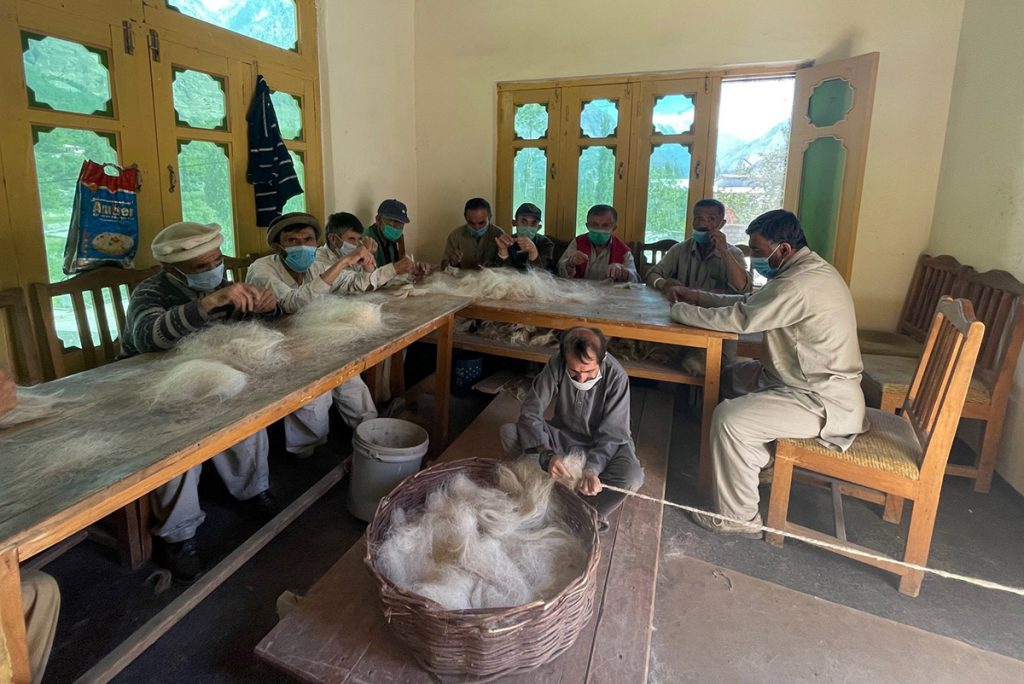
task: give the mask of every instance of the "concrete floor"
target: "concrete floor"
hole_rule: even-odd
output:
[[[287,680],[255,659],[251,650],[276,622],[275,602],[285,589],[302,594],[358,537],[365,527],[346,513],[344,481],[318,502],[116,679],[120,682],[274,682]],[[780,551],[762,542],[721,539],[698,528],[671,508],[665,513],[662,546],[664,556],[701,561],[1024,661],[1024,599],[928,577],[918,599],[909,599],[897,593],[893,577],[864,565],[793,542]],[[145,582],[153,567],[131,572],[119,567],[110,551],[85,541],[45,568],[61,585],[64,601],[54,650],[45,682],[73,681],[179,593],[175,588],[156,597]],[[949,479],[943,494],[931,559],[933,565],[1012,584],[1021,584],[1024,564],[1024,499],[998,478],[990,495],[971,494],[969,481]],[[202,530],[202,546],[211,558],[222,557],[256,529],[259,523],[240,514],[213,474],[204,478],[203,493],[208,519]],[[680,393],[674,422],[668,498],[693,504],[696,455],[696,413]],[[278,455],[278,443],[271,464],[275,493],[286,501],[295,497],[336,463],[346,438],[342,427],[332,445],[309,460],[297,462]],[[846,505],[847,526],[852,540],[896,553],[903,537],[869,505],[849,500]],[[831,503],[826,493],[797,487],[791,508],[795,520],[830,531]],[[454,399],[452,425],[455,435],[481,410],[489,398],[476,394]],[[660,646],[656,637],[652,660],[663,674],[675,646]],[[834,669],[818,679],[850,679]],[[693,674],[679,665],[680,681]],[[656,682],[677,681],[661,675]],[[794,670],[790,679],[804,679]]]

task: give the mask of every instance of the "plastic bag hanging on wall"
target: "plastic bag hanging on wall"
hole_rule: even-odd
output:
[[[102,265],[111,265],[131,269],[137,251],[139,235],[137,193],[140,175],[137,168],[122,168],[112,164],[99,164],[87,159],[83,163],[77,182],[74,204],[65,250],[63,273],[70,275]]]

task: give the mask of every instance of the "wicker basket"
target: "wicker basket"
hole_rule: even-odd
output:
[[[384,539],[396,508],[411,510],[422,507],[428,494],[459,472],[482,485],[495,483],[498,460],[467,459],[434,466],[409,477],[381,501],[367,530],[367,553],[365,561],[379,588],[379,596],[386,620],[395,636],[410,649],[418,662],[428,670],[441,675],[466,674],[490,678],[529,670],[551,661],[571,646],[592,617],[596,583],[596,570],[600,556],[596,512],[565,486],[557,485],[552,492],[563,504],[566,525],[585,541],[590,551],[586,569],[553,598],[516,607],[493,609],[447,610],[431,600],[397,587],[376,569],[373,556]]]

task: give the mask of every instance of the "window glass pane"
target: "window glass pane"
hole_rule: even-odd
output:
[[[652,124],[655,133],[668,135],[681,134],[691,131],[694,123],[695,113],[695,105],[693,97],[680,94],[674,94],[656,98],[652,115]]]
[[[615,136],[618,120],[618,114],[617,101],[605,99],[599,99],[586,102],[582,108],[580,118],[580,124],[582,135],[586,137],[598,138]]]
[[[226,145],[205,141],[179,141],[178,166],[183,220],[207,224],[214,223],[220,225],[224,238],[221,249],[224,254],[235,255],[233,213],[230,177],[230,164]]]
[[[65,245],[73,209],[76,185],[82,164],[87,158],[98,163],[118,163],[118,158],[114,136],[81,129],[33,127],[33,151],[50,283],[65,280],[62,270]]]
[[[650,159],[645,233],[644,242],[653,242],[664,239],[682,240],[685,232],[691,158],[689,146],[678,144],[663,144],[654,146]]]
[[[167,0],[167,6],[188,16],[283,49],[295,50],[297,45],[297,13],[295,0]]]
[[[302,114],[301,99],[285,92],[279,91],[274,91],[271,96],[272,102],[278,122],[279,130],[284,140],[302,140]]]
[[[513,200],[513,211],[523,203],[529,202],[538,206],[541,210],[543,217],[545,208],[547,172],[547,163],[546,150],[542,148],[524,148],[517,151],[514,159]]]
[[[725,203],[727,224],[723,230],[732,244],[747,244],[745,228],[753,218],[768,210],[780,208],[783,201],[795,79],[791,77],[726,81],[722,83],[717,142],[717,164],[714,182],[714,197]]]
[[[306,183],[304,169],[304,160],[303,153],[289,150],[296,174],[301,186],[305,189]],[[287,213],[296,211],[303,212],[307,210],[306,206],[305,193],[303,192],[289,199],[283,207],[282,213]]]
[[[586,216],[589,209],[596,204],[612,204],[614,195],[615,151],[613,147],[593,146],[580,149],[576,221],[576,235],[586,232]]]
[[[108,63],[108,56],[105,51],[53,37],[48,37],[22,32],[23,61],[30,105],[75,113],[113,116],[113,112]]]
[[[546,104],[530,103],[515,107],[514,124],[517,139],[534,140],[546,137],[549,123],[548,111]]]
[[[804,230],[809,247],[830,262],[833,257],[845,168],[846,150],[841,141],[833,137],[825,137],[813,140],[804,153],[802,179],[797,213]]]
[[[851,84],[843,79],[829,79],[814,88],[808,103],[808,120],[817,127],[831,126],[843,120],[852,108],[853,104],[853,90]]]
[[[176,122],[180,125],[184,125],[196,128],[226,130],[226,109],[224,79],[202,72],[174,67],[173,72],[173,83],[172,88]]]

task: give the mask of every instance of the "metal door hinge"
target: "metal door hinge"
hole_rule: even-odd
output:
[[[124,50],[126,54],[133,55],[135,51],[134,33],[132,23],[129,19],[122,22],[124,45]]]
[[[150,29],[149,32],[148,43],[152,61],[156,62],[160,62],[160,42],[159,33],[154,29]]]

